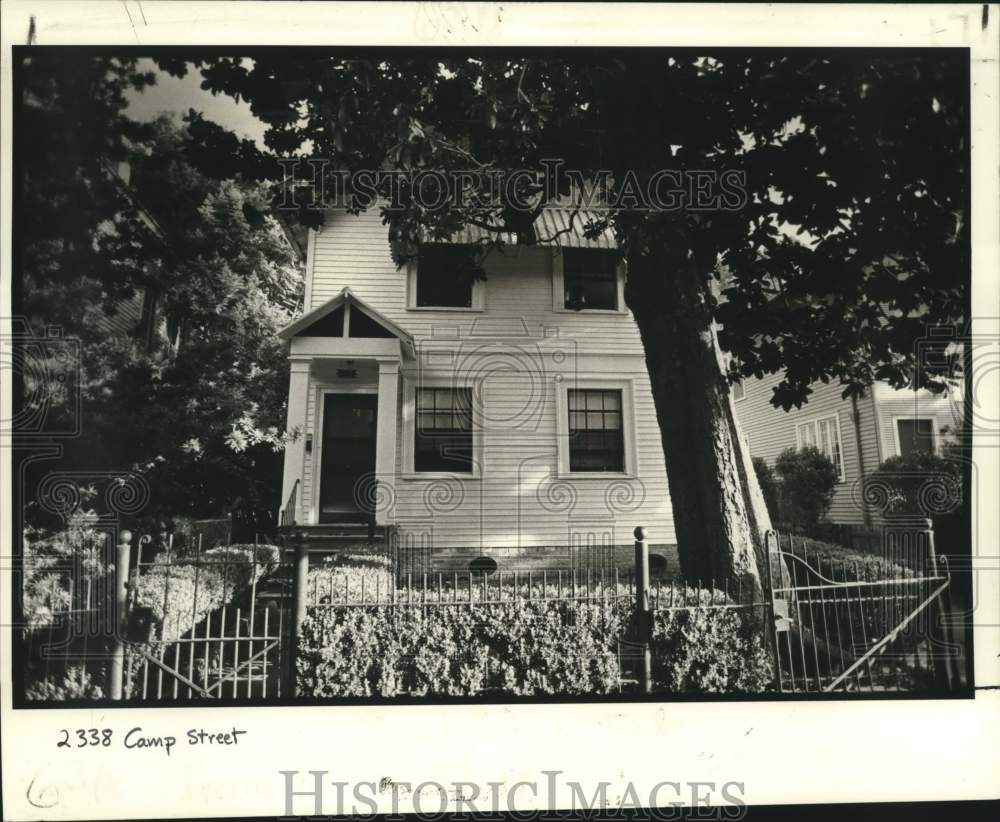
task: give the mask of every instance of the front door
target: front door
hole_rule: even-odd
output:
[[[319,521],[328,522],[371,519],[373,501],[370,487],[374,476],[376,457],[376,428],[377,396],[373,394],[324,394]]]

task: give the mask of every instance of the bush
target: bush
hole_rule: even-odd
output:
[[[752,461],[756,476],[762,492],[768,512],[773,520],[778,520],[780,515],[779,504],[779,485],[778,480],[773,470],[764,459],[755,456]]]
[[[138,578],[130,628],[130,637],[141,642],[148,638],[150,625],[156,625],[155,638],[168,641],[182,637],[216,609],[231,602],[257,579],[276,567],[281,552],[275,545],[231,545],[202,552],[201,564],[176,562],[170,565],[154,565],[144,569]]]
[[[103,689],[93,681],[92,675],[78,666],[68,668],[56,676],[51,676],[47,678],[36,678],[27,685],[25,695],[27,700],[36,701],[62,701],[76,699],[102,699],[104,695]]]
[[[620,630],[614,620],[601,605],[554,600],[535,601],[521,600],[471,608],[458,606],[316,608],[303,626],[297,661],[299,688],[313,697],[425,695],[469,696],[487,692],[499,692],[518,695],[608,693],[618,687],[618,667],[613,640]]]
[[[762,636],[745,613],[733,608],[665,609],[655,612],[652,650],[654,688],[668,692],[727,693],[761,692],[767,689],[772,681],[772,661],[764,645]]]
[[[962,486],[961,463],[957,460],[944,458],[935,454],[916,452],[903,457],[892,457],[884,461],[866,481],[865,492],[872,496],[878,496],[885,513],[917,515],[929,517],[948,513],[957,509],[962,504]]]
[[[442,604],[313,608],[302,630],[297,661],[299,687],[312,697],[427,695],[470,696],[489,692],[516,695],[610,693],[620,688],[618,654],[621,641],[630,637],[634,606],[630,598],[611,599],[606,602],[557,599],[528,599],[506,591],[507,600],[484,602],[473,587],[474,607],[468,607],[468,591],[459,591],[458,604],[449,604],[455,592],[442,592]],[[720,591],[686,589],[676,599],[689,607],[657,611],[654,622],[654,685],[656,690],[712,693],[761,691],[771,682],[771,664],[760,637],[742,610],[704,606],[729,602]],[[412,592],[397,591],[396,603],[406,602]],[[437,591],[428,591],[427,603],[437,602]]]
[[[780,454],[775,463],[775,470],[780,480],[780,501],[783,519],[795,526],[808,531],[816,527],[825,516],[831,504],[835,486],[839,478],[836,468],[827,456],[812,445],[799,450],[787,449]]]

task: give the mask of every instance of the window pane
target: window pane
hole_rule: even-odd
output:
[[[575,310],[596,309],[618,309],[618,291],[615,253],[604,249],[589,249],[567,248],[562,251],[564,291],[564,306]]]
[[[622,399],[620,390],[572,390],[568,391],[569,419],[569,451],[571,471],[624,471],[624,446],[621,415]]]
[[[901,419],[897,421],[900,455],[905,456],[915,453],[934,453],[933,420],[928,418],[920,418],[918,419]]]
[[[439,244],[420,246],[417,259],[417,271],[416,306],[421,307],[471,307],[473,280],[468,271],[469,255],[468,249],[462,246]]]
[[[414,447],[414,471],[439,471],[472,473],[471,388],[457,388],[418,388],[416,392],[417,414]]]

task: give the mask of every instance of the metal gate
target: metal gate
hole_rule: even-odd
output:
[[[290,645],[287,605],[290,600],[290,567],[280,562],[263,577],[258,569],[256,549],[251,563],[234,563],[230,556],[213,557],[211,552],[178,557],[168,552],[151,561],[143,562],[140,540],[139,559],[129,576],[127,611],[128,636],[125,645],[123,696],[126,700],[145,701],[208,699],[251,700],[282,696],[288,689],[286,665],[282,665]]]
[[[891,550],[870,559],[810,551],[806,540],[787,537],[787,548],[772,546],[770,579],[776,683],[780,692],[867,692],[948,690],[954,686],[954,647],[947,637],[947,599],[950,577],[945,560],[935,558],[932,540],[921,540],[918,534],[905,550]]]

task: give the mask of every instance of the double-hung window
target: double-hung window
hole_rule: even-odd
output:
[[[475,301],[475,282],[469,271],[469,250],[465,246],[446,244],[426,244],[418,248],[414,286],[415,293],[411,298],[411,304],[418,308],[473,308]]]
[[[418,387],[416,389],[416,413],[413,456],[415,472],[439,472],[472,473],[473,432],[472,427],[472,389],[467,387]]]
[[[621,389],[568,389],[569,470],[584,472],[623,472],[625,468],[623,425],[623,398]]]
[[[562,254],[563,308],[571,310],[619,310],[619,282],[615,252],[604,249],[582,248],[564,248]]]
[[[836,468],[840,481],[845,479],[839,421],[837,415],[831,415],[796,424],[796,435],[797,447],[801,449],[810,446],[814,447],[826,455]]]

